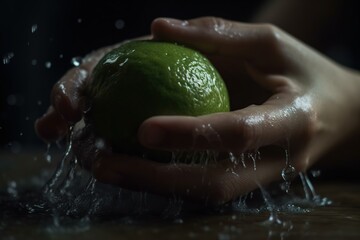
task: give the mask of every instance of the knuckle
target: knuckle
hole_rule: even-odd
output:
[[[251,150],[256,142],[256,138],[257,134],[256,133],[256,129],[250,118],[242,118],[239,120],[237,120],[237,127],[234,128],[234,133],[233,131],[234,137],[234,139],[230,139],[230,141],[237,143],[237,146],[233,146],[241,149],[237,149],[243,151],[247,150]]]
[[[282,31],[276,26],[272,24],[266,23],[267,24],[263,24],[259,25],[259,27],[263,33],[263,40],[264,40],[266,45],[271,48],[274,49],[279,49],[282,44]]]

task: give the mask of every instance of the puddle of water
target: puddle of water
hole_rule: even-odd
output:
[[[250,237],[254,239],[286,239],[294,236],[329,237],[360,236],[358,228],[360,221],[359,201],[354,204],[336,204],[336,199],[343,186],[335,185],[326,195],[335,202],[334,204],[327,198],[323,198],[318,194],[306,173],[300,173],[300,179],[289,189],[295,173],[286,150],[284,170],[282,172],[283,182],[266,189],[259,184],[259,190],[251,192],[230,203],[215,209],[209,209],[201,205],[184,202],[181,198],[174,196],[167,198],[143,192],[133,192],[109,185],[99,183],[78,165],[78,160],[72,150],[72,142],[70,141],[64,155],[57,156],[51,153],[50,145],[47,146],[46,153],[39,154],[42,161],[30,154],[21,155],[19,154],[1,155],[0,167],[1,171],[0,192],[0,231],[6,239],[29,238],[44,239],[49,237],[59,239],[71,237],[88,239],[109,238],[133,239],[141,237],[148,239],[234,239]],[[202,152],[188,153],[173,153],[172,163],[176,165],[179,160],[190,159],[189,164],[206,164],[210,161],[216,161],[217,154],[212,152]],[[256,161],[261,161],[260,151],[237,155],[229,153],[229,161],[245,168],[249,167],[256,171]],[[360,200],[359,185],[345,185],[352,187],[353,198]],[[93,138],[95,147],[103,147],[102,143]],[[35,163],[40,164],[36,167],[27,168],[26,164],[30,165]],[[13,175],[6,164],[10,164],[13,171]],[[44,170],[44,165],[48,168],[52,166],[51,170]],[[246,166],[245,161],[252,163]],[[328,229],[332,224],[334,228]],[[21,171],[18,166],[23,166]]]
[[[52,207],[47,206],[52,203],[38,200],[45,182],[53,171],[53,165],[51,170],[40,170],[55,164],[60,157],[53,154],[51,163],[47,162],[42,152],[38,154],[39,158],[34,158],[34,154],[1,154],[0,209],[0,231],[3,239],[46,239],[50,238],[59,239],[67,239],[74,236],[78,239],[96,239],[100,238],[115,239],[134,239],[138,238],[155,239],[272,239],[314,238],[321,239],[331,239],[356,238],[360,237],[360,186],[355,183],[323,183],[316,186],[317,192],[313,191],[314,187],[308,183],[303,185],[300,181],[293,183],[291,194],[297,193],[301,197],[284,198],[284,192],[278,187],[264,192],[256,191],[240,198],[220,209],[205,209],[200,206],[188,205],[180,199],[174,198],[167,199],[145,193],[136,193],[107,186],[100,186],[94,187],[97,183],[89,177],[86,181],[77,184],[91,191],[84,191],[77,196],[71,195],[71,190],[66,197],[72,201],[70,206],[65,204],[60,207],[59,199],[55,199]],[[333,201],[332,205],[321,207],[313,207],[307,199],[315,198],[321,194],[328,197]],[[86,202],[86,199],[95,199],[90,194],[100,194],[103,202]],[[66,176],[72,175],[72,179],[76,179],[76,175],[68,169]],[[61,181],[62,189],[69,188],[66,181]],[[77,199],[82,204],[82,208],[74,208]],[[103,206],[114,206],[109,209],[100,211]],[[310,181],[308,176],[303,175],[304,182]],[[66,210],[72,213],[67,215],[59,210]],[[97,216],[95,209],[103,214]],[[263,205],[263,199],[267,199],[267,204]],[[20,162],[24,168],[19,170]],[[43,157],[43,161],[38,160]]]

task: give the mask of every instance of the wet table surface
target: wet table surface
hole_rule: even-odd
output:
[[[242,211],[220,211],[194,212],[188,211],[174,218],[165,218],[160,215],[154,216],[115,216],[93,220],[85,219],[73,219],[65,225],[50,216],[17,214],[11,218],[11,210],[4,210],[4,204],[10,200],[4,196],[13,194],[15,186],[19,189],[30,181],[35,182],[42,178],[46,178],[50,176],[38,177],[45,172],[41,169],[53,167],[44,160],[42,154],[21,154],[15,155],[3,153],[0,156],[0,192],[0,205],[3,204],[2,210],[7,214],[0,213],[0,239],[117,239],[217,239],[221,240],[236,239],[360,239],[360,186],[358,182],[326,181],[314,181],[314,185],[318,194],[331,200],[332,205],[313,207],[304,212],[277,212],[282,224],[269,224],[267,220],[270,215],[269,211],[263,211],[258,213]]]

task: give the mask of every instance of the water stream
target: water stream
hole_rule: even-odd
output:
[[[317,195],[311,182],[306,173],[300,173],[300,178],[303,185],[303,195],[296,195],[290,192],[290,183],[295,179],[295,170],[291,165],[288,149],[285,150],[285,166],[281,174],[286,185],[285,192],[281,189],[281,182],[269,190],[258,184],[259,190],[248,193],[231,202],[215,209],[207,209],[200,205],[185,202],[181,197],[175,194],[167,198],[144,192],[135,192],[100,183],[81,167],[78,160],[73,151],[73,138],[75,130],[71,129],[68,143],[65,152],[53,174],[39,191],[19,191],[16,181],[9,181],[6,194],[1,194],[2,216],[1,226],[5,227],[10,219],[17,216],[23,216],[27,219],[41,218],[44,224],[44,231],[55,234],[62,233],[71,233],[89,231],[93,222],[98,219],[111,218],[121,219],[128,224],[132,224],[138,216],[155,216],[160,219],[170,219],[175,224],[184,224],[183,216],[192,211],[201,212],[232,213],[233,218],[247,214],[261,215],[268,212],[268,217],[257,222],[262,226],[272,230],[279,229],[283,232],[290,232],[293,225],[291,221],[283,220],[280,213],[305,214],[309,212],[316,206],[323,206],[331,204],[330,200]],[[199,164],[205,167],[209,164],[214,164],[218,159],[219,154],[212,151],[201,151],[187,152],[180,151],[172,153],[171,164],[178,164],[185,159],[188,164]],[[252,162],[253,171],[257,171],[257,161],[261,161],[261,155],[259,150],[249,153],[242,153],[237,156],[233,153],[229,153],[229,160],[232,164],[225,171],[232,173],[235,177],[239,177],[236,167],[248,168],[246,162]],[[45,162],[57,161],[50,153],[50,144],[44,156]],[[99,147],[99,143],[93,145]]]

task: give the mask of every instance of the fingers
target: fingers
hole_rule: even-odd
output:
[[[80,90],[88,76],[88,74],[86,70],[79,68],[73,68],[66,73],[53,87],[51,95],[52,106],[50,106],[47,112],[35,122],[35,131],[39,137],[46,141],[52,141],[61,139],[67,132],[70,125],[75,123],[81,119],[82,113],[79,104],[80,94]]]
[[[265,55],[273,48],[269,47],[274,43],[280,33],[281,32],[274,27],[269,25],[251,24],[246,24],[213,17],[204,17],[186,21],[176,20],[178,19],[161,18],[155,19],[152,24],[152,31],[154,38],[164,40],[180,42],[189,46],[197,49],[207,54],[216,54],[230,56],[239,56],[252,58],[258,54]]]
[[[294,135],[307,134],[311,130],[312,124],[313,113],[309,99],[298,97],[293,98],[285,94],[278,94],[259,107],[254,105],[234,112],[213,114],[197,117],[167,116],[161,116],[153,117],[147,120],[140,126],[138,135],[140,143],[149,148],[176,150],[174,149],[211,149],[219,151],[244,152],[244,151],[257,149],[262,146],[282,143]]]
[[[54,141],[61,139],[67,132],[69,128],[68,122],[64,120],[55,109],[51,106],[50,106],[48,110],[43,116],[36,120],[35,125],[35,130],[38,136],[47,142]]]
[[[70,69],[54,86],[51,93],[52,106],[49,111],[36,121],[35,130],[40,137],[47,141],[55,140],[62,137],[66,133],[68,125],[72,125],[80,120],[82,116],[82,89],[86,81],[89,81],[89,76],[98,62],[106,53],[119,46],[121,43],[102,48],[89,54],[83,58],[82,63],[79,67]],[[138,39],[148,39],[152,36],[145,36]],[[66,131],[64,132],[65,127],[66,125]]]
[[[284,162],[269,160],[259,162],[255,171],[249,163],[249,167],[245,168],[241,165],[235,165],[231,162],[226,160],[213,165],[201,165],[173,164],[165,164],[125,155],[109,155],[103,154],[99,159],[93,170],[95,177],[100,181],[106,183],[114,184],[127,189],[147,191],[164,195],[171,195],[175,193],[187,199],[204,202],[211,204],[222,204],[257,188],[259,184],[264,185],[281,177],[280,172],[284,166]]]
[[[66,73],[54,86],[52,90],[51,96],[52,104],[57,112],[63,117],[66,122],[74,123],[80,120],[82,113],[79,105],[80,93],[84,83],[88,76],[88,72],[86,70],[79,68],[73,68]]]
[[[159,18],[154,20],[152,24],[152,32],[154,39],[178,42],[200,51],[205,54],[211,59],[220,56],[228,61],[232,59],[232,67],[236,66],[239,67],[244,63],[249,63],[264,72],[282,74],[298,70],[298,63],[304,64],[307,54],[307,49],[299,42],[275,26],[268,24],[248,24],[236,22],[214,17],[204,17],[184,21],[166,18]],[[295,60],[294,56],[297,56]]]

